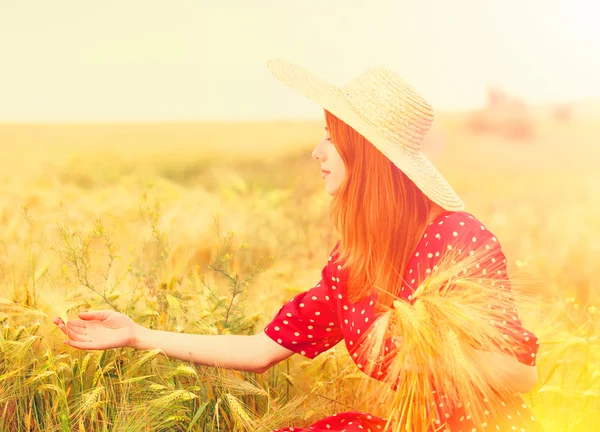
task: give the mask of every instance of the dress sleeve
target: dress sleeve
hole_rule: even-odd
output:
[[[332,256],[334,256],[338,245],[336,245],[327,264],[323,268],[321,274],[321,280],[312,288],[295,296],[281,307],[273,319],[264,329],[265,333],[272,339],[286,348],[311,359],[334,346],[343,339],[342,329],[340,325],[336,306],[337,302],[331,291],[331,282],[334,273]]]
[[[484,257],[470,273],[476,278],[478,274],[483,277],[499,279],[498,289],[506,291],[509,296],[511,288],[507,272],[507,260],[497,238],[476,219],[467,213],[458,213],[440,221],[444,223],[429,228],[405,274],[405,281],[412,290],[416,289],[422,281],[437,270],[437,265],[444,254],[450,251],[461,254],[474,254],[480,252],[485,252]],[[527,365],[535,365],[539,342],[535,334],[523,327],[516,308],[504,309],[500,313],[501,319],[493,324],[505,331],[505,339],[513,341],[514,352],[505,354],[511,354],[520,362]]]

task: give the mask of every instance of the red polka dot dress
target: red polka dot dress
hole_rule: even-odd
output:
[[[321,273],[321,280],[316,286],[296,296],[281,307],[274,318],[264,329],[267,335],[282,346],[311,359],[333,347],[342,340],[359,369],[365,369],[361,359],[356,353],[361,337],[375,320],[376,293],[356,303],[350,303],[346,296],[346,272],[337,261],[337,244]],[[444,212],[430,223],[411,257],[403,277],[405,284],[400,295],[410,302],[410,295],[430,273],[437,271],[436,264],[446,251],[461,247],[467,254],[482,247],[492,251],[489,266],[481,268],[482,273],[493,271],[506,279],[506,259],[495,236],[473,216],[466,212]],[[502,404],[506,407],[500,418],[483,417],[485,421],[476,425],[467,407],[459,403],[460,408],[444,408],[443,395],[433,394],[437,404],[437,430],[472,431],[542,431],[541,427],[522,398],[518,393]],[[359,432],[384,430],[386,419],[361,412],[343,412],[320,420],[307,428],[289,427],[275,430],[279,432],[321,431]],[[497,324],[504,327],[507,335],[517,341],[520,349],[516,355],[520,362],[527,365],[535,365],[539,346],[537,337],[522,326],[515,311],[510,320]],[[372,378],[383,379],[385,371],[372,372]],[[393,342],[387,340],[390,350]]]

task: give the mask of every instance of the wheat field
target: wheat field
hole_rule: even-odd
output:
[[[156,329],[204,334],[252,334],[261,331],[285,301],[316,284],[335,237],[326,212],[330,197],[325,193],[318,164],[309,157],[324,127],[319,121],[233,124],[0,125],[0,221],[0,431],[267,431],[288,425],[303,426],[336,412],[355,410],[386,416],[386,407],[378,398],[385,386],[360,373],[341,344],[311,361],[295,355],[263,374],[220,370],[168,359],[158,351],[137,352],[127,349],[85,352],[64,346],[62,333],[51,322],[52,317],[74,318],[80,310],[114,308],[127,314],[139,324]],[[600,420],[600,211],[597,199],[600,194],[599,117],[575,117],[559,124],[541,116],[535,120],[535,137],[520,141],[469,132],[464,115],[447,115],[438,120],[445,141],[425,150],[465,201],[466,208],[498,236],[509,262],[509,270],[535,281],[536,292],[548,306],[541,312],[524,314],[523,322],[540,337],[539,382],[525,398],[547,431],[596,431]]]

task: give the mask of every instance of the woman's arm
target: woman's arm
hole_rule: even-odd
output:
[[[223,368],[262,373],[277,363],[291,356],[294,352],[287,349],[276,343],[263,332],[253,335],[200,335],[152,330],[136,324],[135,337],[129,346],[137,350],[149,350],[158,348],[169,357],[202,365],[223,367]]]

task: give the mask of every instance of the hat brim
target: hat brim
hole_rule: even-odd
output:
[[[422,152],[411,152],[403,149],[392,143],[378,131],[378,129],[358,115],[346,101],[344,97],[342,88],[315,75],[298,65],[279,59],[273,59],[268,62],[268,68],[275,77],[288,86],[296,90],[349,125],[363,136],[387,157],[427,196],[434,202],[449,211],[459,211],[464,210],[464,204],[452,187]]]

